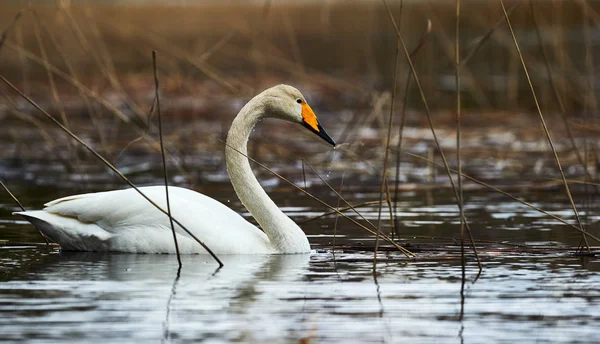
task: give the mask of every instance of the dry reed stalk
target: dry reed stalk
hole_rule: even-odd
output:
[[[303,157],[301,160],[302,171],[304,186],[305,189],[307,189],[307,184],[305,170],[305,169],[304,165],[305,161]]]
[[[171,304],[176,294],[176,288],[179,280],[181,276],[180,274],[181,270],[181,264],[176,275],[173,282],[169,298],[166,305],[165,320],[163,323],[163,337],[161,343],[168,342],[172,342],[172,339],[169,327],[171,308]],[[216,270],[220,269],[220,267]]]
[[[547,74],[554,97],[554,98],[558,105],[563,123],[572,149],[574,151],[579,162],[584,168],[586,176],[592,180],[592,178],[586,166],[586,161],[582,156],[577,146],[571,125],[568,120],[564,103],[558,89],[556,81],[550,65],[548,55],[544,46],[540,28],[537,19],[533,2],[530,0],[530,10],[532,19],[535,29],[537,38],[539,43]],[[598,188],[595,189],[598,193]]]
[[[335,262],[335,251],[336,245],[337,231],[338,217],[339,219],[338,213],[340,210],[341,212],[340,205],[341,197],[338,197],[336,209],[337,212],[334,214],[336,214],[334,224],[333,242],[332,247],[332,254]],[[345,175],[345,172],[344,172],[341,177],[339,193],[341,196],[342,192]]]
[[[491,107],[489,98],[482,90],[478,83],[478,78],[470,70],[467,66],[461,64],[461,77],[464,81],[464,87],[468,90],[475,101],[480,107],[487,108]],[[449,60],[454,60],[454,54],[455,56],[453,41],[447,33],[444,26],[442,25],[436,27],[436,35],[434,35]],[[439,22],[440,20],[436,15],[432,4],[428,3],[427,9],[428,9],[427,13],[431,18],[432,21]],[[410,57],[414,57],[413,52]]]
[[[410,70],[408,71],[404,91],[403,104],[400,117],[400,124],[398,132],[398,142],[396,148],[397,150],[396,155],[395,178],[395,185],[393,201],[393,213],[397,212],[397,208],[399,196],[398,194],[399,190],[400,177],[401,151],[403,138],[403,134],[406,120],[406,108],[407,110],[409,92],[412,79]],[[425,42],[426,39],[431,31],[431,21],[428,19],[428,24],[426,29],[422,35],[416,48],[410,54],[411,57],[415,56],[423,45],[421,42]],[[398,220],[395,215],[392,219],[393,236],[399,228],[398,224]],[[402,17],[403,1],[401,1],[399,22],[398,25],[400,28]]]
[[[10,95],[6,91],[2,86],[0,90],[10,107],[12,114],[19,119],[32,125],[37,128],[45,143],[49,145],[52,150],[56,150],[56,144],[55,140],[48,132],[43,124],[37,119],[29,114],[22,111],[18,110],[18,105]]]
[[[458,203],[459,197],[456,186],[452,177],[449,166],[436,134],[428,103],[426,98],[411,57],[409,53],[401,33],[394,19],[386,0],[383,0],[388,12],[389,18],[390,18],[398,36],[407,60],[416,85],[417,85],[421,99],[425,108],[429,125],[437,148],[442,158],[443,162],[457,201]],[[483,269],[475,246],[470,228],[467,221],[465,219],[465,224],[471,243],[480,271]],[[460,203],[458,205],[460,208]]]
[[[64,48],[61,43],[57,40],[56,36],[53,31],[39,15],[37,11],[33,11],[34,17],[40,24],[47,34],[55,49],[61,58],[73,80],[79,80],[78,74],[75,69],[68,55],[64,53]],[[104,152],[107,153],[111,151],[106,138],[102,129],[102,126],[95,116],[96,112],[93,108],[89,98],[83,91],[78,89],[78,93],[83,100],[86,108],[87,108],[89,117],[97,131],[100,144]],[[60,10],[57,14],[61,14]],[[47,67],[45,71],[49,71]]]
[[[152,32],[140,30],[138,28],[137,32],[140,36],[143,39],[155,46],[166,54],[170,56],[186,62],[199,70],[208,77],[233,94],[240,95],[248,95],[252,94],[252,87],[241,83],[237,84],[243,88],[241,90],[232,85],[219,74],[216,69],[210,66],[206,61],[206,59],[200,59],[194,54],[187,51]],[[118,31],[118,32],[122,33],[124,29],[119,26],[115,26],[107,22],[102,22],[106,28]]]
[[[564,94],[564,99],[568,99],[580,105],[584,103],[579,99],[581,94],[577,72],[572,72],[567,75],[558,75],[554,73],[553,77],[566,87],[560,91]],[[545,69],[541,60],[534,54],[520,51],[524,58],[530,62],[528,68],[537,74],[545,74]],[[497,43],[507,49],[514,49],[514,43],[510,34],[503,34],[503,31],[498,30],[496,35],[492,36]],[[562,62],[569,68],[565,67],[565,68],[571,71],[576,71],[577,69],[570,59],[566,59]],[[497,53],[490,52],[491,56],[487,57],[489,60],[498,59]],[[479,17],[474,17],[474,21],[481,21]],[[515,53],[515,58],[519,55]]]
[[[324,72],[304,66],[304,70],[297,70],[296,62],[289,59],[285,58],[285,54],[276,44],[272,44],[265,40],[262,43],[265,49],[268,49],[272,54],[263,55],[264,63],[268,63],[270,68],[275,71],[284,72],[295,78],[307,80],[317,85],[322,84],[330,86],[334,85],[340,89],[359,92],[364,91],[362,87],[357,83],[338,78]],[[254,62],[247,50],[233,46],[229,46],[228,51],[232,58],[245,58],[250,62]],[[240,34],[251,40],[256,40],[259,36],[257,32],[249,29],[240,28]]]
[[[7,193],[19,207],[22,211],[25,211],[25,209],[22,204],[16,197],[0,179],[0,185]],[[46,237],[40,232],[44,238]]]
[[[460,232],[461,260],[461,288],[460,292],[461,298],[461,306],[460,319],[463,319],[464,305],[464,290],[466,279],[466,264],[464,240],[465,219],[464,208],[462,173],[461,144],[461,97],[460,68],[460,46],[459,42],[460,30],[460,0],[456,0],[455,37],[455,67],[456,121],[456,154],[458,174],[457,182],[458,186],[458,198],[460,217]]]
[[[115,75],[109,72],[109,67],[105,66],[99,54],[94,53],[94,49],[84,33],[81,27],[77,22],[72,13],[70,6],[66,6],[66,3],[61,2],[58,8],[58,13],[62,15],[62,18],[67,18],[66,23],[67,22],[71,30],[77,41],[83,50],[94,62],[101,72],[110,83],[115,81],[110,79]]]
[[[53,65],[49,64],[47,67],[56,75],[73,86],[79,91],[83,93],[90,98],[98,102],[100,105],[113,114],[124,123],[132,126],[131,128],[139,135],[140,135],[149,146],[158,151],[160,151],[160,144],[150,136],[146,135],[148,129],[147,127],[143,127],[136,121],[132,121],[119,109],[97,93],[81,83],[81,82]],[[7,46],[14,50],[23,53],[24,56],[41,65],[44,65],[43,60],[39,57],[16,44],[9,41],[7,41]],[[182,163],[173,154],[169,154],[179,171],[187,175],[187,173],[183,168]],[[166,153],[170,153],[168,149]]]
[[[57,144],[56,140],[47,130],[46,126],[41,122],[33,116],[20,110],[19,111],[19,106],[15,101],[6,91],[4,87],[0,87],[0,91],[6,100],[6,101],[10,106],[9,110],[12,115],[18,119],[31,125],[36,128],[46,144],[48,145],[51,151],[57,151]],[[67,171],[72,171],[72,163],[65,157],[63,155],[57,154],[57,158]],[[15,137],[19,137],[16,134]]]
[[[108,167],[150,203],[159,210],[168,216],[168,213],[143,193],[124,175],[106,159],[97,152],[53,117],[30,98],[12,84],[2,75],[0,75],[0,79],[47,118],[85,148]],[[223,266],[223,264],[207,245],[206,245],[176,219],[172,219],[177,224],[207,251],[220,266]]]
[[[590,182],[585,180],[583,181],[577,180],[567,179],[567,182],[573,184],[589,185],[596,186],[596,187],[600,186],[600,183]],[[549,180],[554,180],[562,183],[562,180],[553,178]]]
[[[198,59],[199,62],[205,63],[208,59],[222,48],[234,38],[236,33],[237,33],[237,30],[233,30],[231,31],[225,35],[218,41],[204,52],[202,53]]]
[[[101,32],[94,17],[90,8],[86,8],[84,12],[87,18],[88,23],[93,35],[95,36],[96,43],[95,44],[98,48],[97,50],[104,62],[103,66],[107,69],[106,74],[111,85],[120,95],[125,103],[138,118],[142,121],[146,120],[147,114],[125,90],[120,82],[111,56],[105,43]]]
[[[522,200],[516,197],[509,193],[488,184],[473,177],[463,173],[461,176],[473,182],[483,186],[508,197],[526,206],[550,217],[580,232],[585,236],[588,236],[593,239],[600,243],[600,238],[597,237],[585,231],[574,225],[569,223],[563,219],[540,208],[528,202]],[[436,162],[428,158],[411,153],[407,152],[402,152],[405,154],[418,159],[426,161],[431,164],[444,168],[444,165]],[[450,169],[451,172],[456,174],[458,173],[455,169]]]
[[[551,148],[558,168],[562,178],[567,196],[570,202],[578,224],[581,230],[585,231],[574,201],[571,194],[570,190],[557,153],[552,140],[538,101],[529,73],[519,46],[507,12],[503,0],[499,0],[514,43],[514,45],[519,57],[531,91],[542,126],[549,144]],[[587,239],[585,235],[583,237],[588,253],[591,253]]]
[[[511,55],[509,55],[507,63],[507,77],[505,85],[506,95],[504,101],[502,102],[505,106],[506,111],[510,111],[510,109],[518,109],[519,93],[520,90],[519,67],[518,59]]]
[[[467,86],[479,105],[485,108],[489,108],[492,107],[491,103],[487,95],[480,91],[480,87],[478,85],[477,80],[467,67],[468,63],[490,39],[494,33],[499,32],[498,28],[505,22],[503,15],[492,27],[490,27],[482,37],[475,40],[470,45],[471,47],[460,62],[461,66],[462,77],[463,77]],[[517,1],[507,12],[512,13],[517,7],[520,4]],[[448,54],[449,58],[453,58],[453,53],[451,50]],[[518,79],[510,78],[511,82],[518,82]],[[512,65],[509,64],[509,70]]]
[[[128,124],[132,121],[124,114],[115,106],[100,96],[100,95],[69,75],[48,62],[47,68],[62,79],[102,105],[109,111],[122,121]],[[7,41],[7,46],[12,49],[22,54],[27,58],[43,66],[45,63],[41,58],[27,50],[21,45]]]
[[[379,200],[377,231],[374,253],[373,260],[373,271],[375,274],[377,261],[377,253],[379,246],[379,238],[381,231],[381,216],[383,205],[384,192],[387,186],[387,178],[386,176],[388,164],[389,151],[391,140],[391,136],[396,95],[397,91],[398,68],[400,53],[400,47],[399,36],[397,36],[396,45],[396,50],[394,62],[394,75],[392,89],[391,102],[387,130],[387,137],[385,145],[385,149],[381,179],[381,186]],[[393,215],[392,213],[391,220],[393,224]]]
[[[26,63],[26,55],[21,52],[18,53],[19,60],[21,67],[21,79],[24,91],[28,93],[31,91],[30,77],[29,76],[30,68],[28,63]],[[15,25],[15,41],[20,45],[24,44],[23,32],[21,29],[20,25]]]
[[[488,96],[485,93],[479,84],[483,81],[472,73],[467,65],[462,65],[461,79],[464,80],[464,87],[474,99],[480,108],[491,108],[492,106]],[[446,33],[443,28],[439,28],[437,31],[435,36],[442,47],[449,60],[454,60],[454,49],[453,40]]]
[[[0,185],[7,193],[19,207],[22,211],[26,211],[26,210],[22,204],[17,198],[8,188],[1,179],[0,181]],[[47,237],[36,227],[36,229],[41,236],[44,240],[46,244],[47,247],[50,243]]]
[[[296,68],[302,73],[304,72],[304,63],[302,58],[301,51],[297,37],[297,34],[294,26],[288,15],[287,11],[282,10],[281,13],[283,17],[284,29],[288,38],[289,43],[291,47],[293,57],[296,64]]]
[[[346,138],[356,136],[356,132],[362,128],[372,126],[374,121],[379,129],[386,128],[385,124],[385,120],[383,117],[383,109],[386,105],[390,97],[388,92],[378,93],[374,92],[370,95],[371,97],[372,109],[367,116],[362,116],[362,118],[352,120],[348,125],[340,136],[340,142],[345,142]],[[381,145],[385,147],[386,141],[386,136],[381,136]]]
[[[472,57],[479,51],[492,35],[505,21],[504,16],[496,22],[494,26],[489,29],[486,33],[477,43],[473,48],[472,47],[460,63],[464,66],[467,64]],[[509,15],[514,11],[518,4],[518,2],[512,6],[508,11]]]
[[[320,199],[271,169],[258,161],[228,144],[224,140],[218,139],[224,144],[245,157],[250,161],[256,164],[281,180],[285,182],[297,190],[326,207],[340,215],[361,228],[374,235],[376,235],[376,231],[365,226],[344,214],[340,211]],[[395,242],[382,232],[381,237],[398,249],[408,258],[412,258],[416,255]],[[343,201],[348,204],[346,200],[333,188],[327,183],[325,184]],[[323,181],[322,177],[318,173],[314,173]],[[365,218],[357,212],[363,219]],[[368,222],[371,225],[375,228],[372,223]],[[309,164],[308,166],[312,168]]]
[[[385,186],[385,192],[386,202],[388,207],[388,211],[390,216],[390,222],[392,239],[394,239],[395,227],[395,223],[394,218],[395,220],[394,212],[392,207],[392,203],[390,190],[389,183],[389,179],[390,178],[386,177]]]
[[[408,102],[408,98],[411,81],[412,80],[410,71],[408,71],[405,85],[405,90],[403,100],[403,105],[400,117],[400,124],[398,132],[398,142],[396,148],[395,182],[394,197],[393,196],[394,206],[393,204],[394,213],[396,213],[398,209],[399,189],[400,177],[401,155],[404,128],[406,120],[406,110]],[[397,231],[399,227],[398,222],[398,218],[395,216],[393,220],[394,222],[394,227]]]
[[[587,80],[588,88],[586,94],[589,98],[587,98],[591,105],[592,113],[597,114],[598,112],[598,101],[596,97],[594,71],[594,66],[591,45],[592,47],[592,36],[590,30],[590,21],[594,21],[596,25],[600,20],[600,16],[585,0],[581,0],[582,13],[584,17],[584,33],[585,55],[585,63],[588,76]],[[597,188],[595,192],[599,192]]]
[[[49,84],[54,105],[58,110],[61,119],[66,128],[70,128],[70,124],[58,91],[56,85],[53,73],[48,69],[49,61],[45,46],[42,39],[37,18],[37,12],[33,11],[34,15],[33,28],[40,52],[41,58],[44,63],[44,66]],[[67,167],[80,173],[81,173],[81,163],[76,151],[74,153],[73,149],[76,149],[70,140],[67,140],[67,146],[69,159],[63,159],[68,163]],[[74,164],[71,163],[71,159],[75,160]]]
[[[564,15],[561,9],[562,3],[559,1],[552,3],[551,12],[551,20],[549,23],[552,31],[551,40],[551,44],[553,47],[552,51],[554,58],[554,63],[558,65],[556,71],[555,69],[554,74],[560,76],[558,79],[558,91],[563,94],[559,95],[564,99],[564,94],[568,88],[566,79],[564,78],[576,70],[573,68],[567,68],[567,63],[570,62],[567,55],[567,48],[565,44],[565,33],[563,29],[564,25]],[[567,72],[568,69],[571,73]]]
[[[497,244],[495,245],[514,247],[530,249],[535,249],[535,247],[530,245],[522,244],[511,243],[504,241],[500,241],[480,239],[475,239],[475,243],[490,244]],[[433,236],[415,235],[410,237],[414,238],[432,240],[436,240],[436,243],[441,240],[445,240],[454,243],[458,240],[454,237],[447,237]]]
[[[583,23],[585,54],[585,64],[588,77],[586,78],[586,88],[584,102],[584,117],[589,119],[590,113],[597,114],[598,112],[598,104],[595,89],[595,70],[593,61],[590,25],[591,20],[588,16],[588,7],[585,1],[581,1],[582,13],[584,24]],[[589,173],[588,144],[588,137],[584,135],[584,159],[585,163],[583,166],[587,178],[591,180],[591,176]],[[589,205],[591,201],[592,195],[589,194],[588,185],[587,183],[584,188],[587,201],[585,205]],[[589,211],[585,211],[585,216],[587,219]],[[597,187],[594,187],[597,195],[599,191]]]
[[[394,186],[394,202],[393,207],[390,201],[388,201],[390,206],[390,213],[394,215],[391,217],[392,225],[392,238],[393,240],[398,228],[398,218],[395,214],[398,209],[398,188],[400,185],[400,151],[402,148],[402,138],[404,131],[404,125],[406,117],[406,106],[408,99],[408,91],[410,88],[410,73],[408,73],[404,90],[404,96],[402,102],[402,110],[400,113],[400,126],[398,130],[398,142],[396,145],[396,160]],[[398,27],[402,29],[402,15],[404,12],[404,0],[400,0],[400,7],[398,11]],[[398,38],[396,38],[396,50],[399,50],[398,42]],[[389,185],[388,188],[388,198],[390,198],[389,191]],[[394,82],[394,88],[396,85]]]
[[[47,77],[50,87],[52,98],[54,104],[58,110],[63,124],[68,128],[70,128],[70,125],[62,102],[61,102],[54,78],[54,76],[47,66],[49,65],[49,61],[45,46],[42,39],[39,27],[38,21],[34,19],[33,24],[33,29],[38,45],[40,51],[40,55],[43,62],[44,67],[46,71]],[[71,148],[70,143],[68,148]]]
[[[99,55],[97,59],[102,67],[103,73],[107,76],[108,80],[113,87],[122,93],[122,87],[117,74],[113,60],[104,41],[102,33],[100,31],[94,16],[90,7],[85,7],[83,13],[86,18],[87,25],[91,32],[91,37],[95,40],[89,44],[97,48],[95,52],[89,51],[95,55]],[[72,24],[78,27],[78,24],[71,15],[72,20]],[[62,8],[70,14],[70,8]],[[138,108],[139,112],[145,115],[144,111],[140,108]],[[87,40],[83,34],[83,38]]]
[[[368,224],[375,230],[377,229],[377,226],[364,217],[361,213],[356,210],[354,206],[353,206],[332,187],[326,180],[322,178],[318,172],[312,167],[312,165],[307,162],[306,163],[307,165],[311,170],[321,181],[323,183],[339,198],[351,209],[364,221]]]
[[[389,92],[384,92],[380,94],[374,93],[373,96],[375,100],[377,98],[376,105],[370,115],[366,120],[362,126],[355,126],[356,130],[365,127],[376,126],[380,131],[388,130],[388,126],[386,122],[384,107],[391,102],[391,97]],[[387,135],[381,135],[381,146],[385,148],[387,141]],[[390,101],[387,100],[390,99]]]
[[[125,91],[120,83],[118,78],[108,50],[100,37],[101,35],[94,19],[89,12],[89,9],[83,10],[87,17],[87,22],[92,32],[96,37],[96,42],[90,43],[71,11],[70,6],[66,6],[62,3],[59,7],[59,13],[63,14],[68,20],[68,22],[75,36],[77,41],[83,49],[93,60],[101,73],[109,83],[117,92],[125,103],[140,120],[144,121],[146,114]],[[97,47],[96,51],[93,47]]]
[[[469,61],[483,46],[495,32],[501,32],[497,29],[504,23],[504,18],[503,16],[496,21],[496,22],[477,43],[466,55],[461,62],[461,67],[466,66]],[[517,98],[517,90],[513,90],[512,94],[509,94],[508,98],[516,102]],[[515,84],[516,87],[518,87],[518,77],[509,77],[509,83]],[[516,9],[519,4],[519,1],[511,6],[508,10],[509,13],[511,13]],[[513,67],[509,62],[509,70]],[[505,102],[508,107],[509,101]],[[509,72],[509,76],[514,76]],[[467,71],[463,69],[463,72]]]
[[[178,261],[179,270],[181,270],[182,264],[175,228],[171,211],[169,194],[168,183],[168,176],[164,149],[162,127],[160,99],[160,92],[157,65],[157,60],[156,51],[152,50],[152,54],[153,70],[155,86],[155,94],[156,110],[158,121],[159,138],[161,151],[161,156],[163,168],[163,172],[165,188],[167,209],[168,215],[169,218]]]
[[[297,222],[299,224],[308,222],[332,215],[337,214],[337,211],[344,212],[350,210],[364,206],[377,204],[380,202],[376,200],[374,201],[369,201],[344,207],[339,207],[336,211],[332,211],[324,213],[320,215],[312,217],[307,219],[301,220]]]
[[[259,33],[251,39],[251,45],[248,51],[249,62],[253,63],[255,68],[254,84],[258,85],[261,79],[262,81],[266,74],[266,58],[269,54],[268,50],[265,46],[264,42],[266,42],[268,18],[271,12],[272,6],[272,0],[267,0],[264,4],[262,9],[261,18],[256,27],[250,26],[250,30]],[[252,95],[256,93],[253,88]]]

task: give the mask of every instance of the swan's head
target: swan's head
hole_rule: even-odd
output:
[[[264,100],[265,112],[270,116],[285,120],[291,122],[301,124],[330,144],[334,146],[336,145],[335,141],[330,137],[320,124],[315,114],[300,91],[293,87],[288,85],[277,85],[266,90],[261,94]]]

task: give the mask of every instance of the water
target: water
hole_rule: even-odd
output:
[[[460,268],[455,261],[392,262],[380,264],[376,285],[371,273],[370,254],[337,254],[335,262],[329,253],[268,257],[238,256],[222,257],[226,267],[219,269],[205,256],[185,257],[180,279],[175,279],[176,265],[174,257],[162,255],[43,253],[32,250],[10,250],[2,257],[18,257],[21,266],[4,266],[0,288],[0,338],[9,341],[56,342],[60,341],[99,342],[122,340],[144,342],[181,342],[194,341],[223,342],[397,342],[407,340],[422,342],[592,342],[600,340],[597,325],[600,320],[600,293],[597,288],[600,278],[600,260],[563,257],[501,257],[486,259],[485,270],[477,282],[466,284],[464,308],[461,321]],[[471,281],[475,276],[471,269],[468,276]]]
[[[373,238],[339,218],[337,245],[350,245],[337,250],[334,258],[330,249],[333,238],[333,218],[304,222],[307,217],[323,213],[312,203],[300,198],[282,209],[302,226],[315,250],[309,255],[272,256],[221,256],[225,266],[220,270],[208,256],[184,256],[181,277],[176,279],[177,266],[175,256],[57,252],[40,248],[0,248],[0,340],[42,342],[97,342],[116,341],[156,342],[328,342],[395,343],[400,341],[481,343],[486,342],[586,343],[600,340],[597,328],[600,318],[600,257],[575,257],[568,247],[579,243],[580,235],[565,225],[551,221],[525,206],[518,206],[496,195],[466,192],[467,208],[475,238],[524,244],[545,249],[539,251],[511,246],[478,244],[484,271],[475,283],[477,271],[471,256],[469,260],[462,312],[460,265],[456,254],[445,246],[459,229],[458,217],[449,192],[439,190],[428,197],[429,190],[402,192],[400,237],[419,257],[410,261],[396,251],[381,252],[376,281],[372,273],[372,252],[362,251],[373,244]],[[25,222],[6,216],[0,223],[3,238],[15,241],[40,241],[34,230]],[[529,193],[527,199],[572,221],[568,204],[551,202],[542,194]],[[285,204],[289,196],[279,185],[268,188],[278,204]],[[597,232],[597,209],[592,207],[582,214],[591,224],[589,230]],[[365,205],[358,210],[368,219],[377,218],[377,208]],[[352,196],[371,199],[377,192],[364,186]],[[221,187],[220,199],[239,202]]]

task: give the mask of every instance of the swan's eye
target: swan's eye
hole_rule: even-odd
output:
[[[297,99],[297,102],[298,104],[302,104],[302,100],[301,99]]]

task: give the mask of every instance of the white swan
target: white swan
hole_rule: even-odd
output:
[[[264,232],[223,204],[207,196],[185,188],[169,187],[169,197],[173,216],[217,254],[248,254],[301,253],[310,252],[309,242],[302,230],[288,217],[284,214],[268,196],[255,177],[246,156],[248,138],[255,124],[262,118],[273,117],[301,124],[335,147],[335,142],[323,129],[302,94],[296,88],[286,85],[278,85],[264,91],[249,101],[239,112],[232,124],[227,137],[226,154],[227,167],[234,189],[241,201],[261,226]],[[133,189],[75,195],[55,200],[46,204],[43,210],[16,212],[24,217],[49,238],[61,245],[64,250],[88,251],[109,251],[139,253],[175,253],[175,249],[169,219]],[[181,253],[207,253],[204,249],[177,225],[176,230]],[[151,186],[138,188],[146,195],[164,209],[166,209],[165,186]]]

